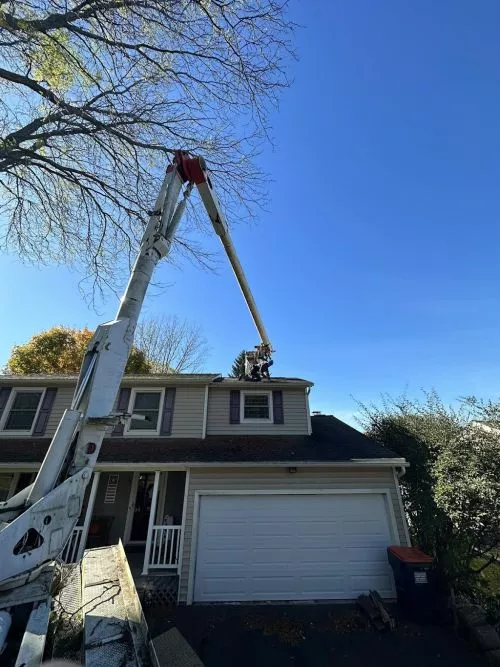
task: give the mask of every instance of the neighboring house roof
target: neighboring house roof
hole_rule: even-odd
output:
[[[176,438],[169,439],[109,438],[105,440],[99,458],[99,463],[212,463],[317,462],[347,462],[351,461],[395,459],[404,462],[401,457],[333,416],[322,415],[311,418],[313,432],[311,436],[246,435],[210,436],[204,439]],[[49,439],[19,439],[0,440],[0,463],[40,463],[49,445]]]
[[[252,387],[264,387],[270,384],[305,387],[312,387],[313,383],[307,380],[299,378],[272,377],[270,382],[265,380],[261,382],[251,382],[223,376],[215,373],[181,373],[177,374],[154,373],[150,374],[142,374],[124,375],[122,385],[146,384],[163,385],[167,382],[171,384],[214,384],[241,388]],[[14,384],[18,386],[31,385],[38,383],[68,386],[75,385],[78,376],[74,374],[42,374],[24,375],[0,374],[0,385],[10,385]]]

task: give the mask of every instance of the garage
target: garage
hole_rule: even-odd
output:
[[[354,598],[370,589],[377,589],[383,597],[394,597],[393,581],[386,554],[386,546],[397,541],[390,516],[388,499],[384,492],[283,493],[199,495],[194,586],[194,602],[340,599],[345,600]]]

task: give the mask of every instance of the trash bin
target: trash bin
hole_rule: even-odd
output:
[[[416,548],[412,547],[389,546],[387,550],[389,562],[393,570],[396,587],[398,602],[412,619],[419,622],[430,622],[434,620],[436,609],[436,583],[434,573],[434,565],[433,558]]]

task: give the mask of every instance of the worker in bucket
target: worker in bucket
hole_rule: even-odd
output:
[[[260,362],[259,367],[260,374],[263,379],[271,380],[270,379],[269,369],[273,364],[273,360],[270,358],[264,359],[260,358],[259,361]]]

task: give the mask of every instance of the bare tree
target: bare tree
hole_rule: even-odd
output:
[[[133,252],[164,173],[166,162],[176,147],[204,155],[226,203],[230,201],[239,209],[262,199],[262,177],[253,160],[263,140],[268,138],[268,111],[287,82],[285,69],[292,28],[285,12],[286,0],[47,0],[0,0],[0,216],[6,222],[2,235],[3,246],[37,262],[54,261],[82,265],[96,286],[116,284],[116,257]],[[177,238],[177,249],[198,253],[187,237]]]
[[[135,346],[143,353],[151,367],[152,372],[169,373],[196,372],[203,369],[209,348],[199,326],[180,319],[176,316],[164,316],[140,321],[135,332]]]

